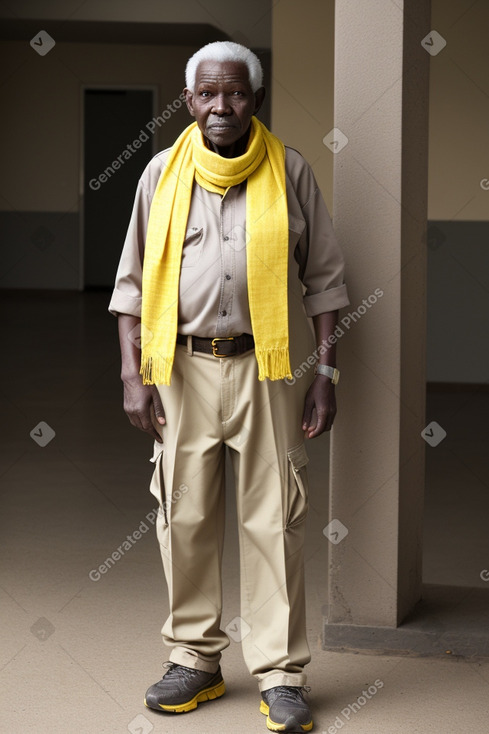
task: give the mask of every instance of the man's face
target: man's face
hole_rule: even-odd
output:
[[[241,62],[228,61],[226,62],[202,61],[197,68],[194,93],[185,88],[187,106],[191,115],[195,118],[199,128],[205,137],[220,150],[226,150],[244,136],[250,125],[252,115],[260,108],[264,95],[263,87],[254,94],[251,88],[247,66]]]

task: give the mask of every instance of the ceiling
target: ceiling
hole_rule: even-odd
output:
[[[2,19],[0,26],[0,40],[21,41],[29,41],[41,30],[45,30],[58,42],[103,43],[200,46],[213,41],[230,40],[229,36],[221,30],[209,24],[199,23],[122,22],[104,21],[68,20]]]

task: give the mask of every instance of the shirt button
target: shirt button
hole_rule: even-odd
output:
[[[230,280],[231,279],[231,275],[230,274],[226,274],[225,276],[226,280]]]
[[[225,316],[227,315],[227,311],[225,310],[221,311],[220,314],[221,316]]]
[[[224,236],[224,241],[228,241],[229,240],[229,236]]]

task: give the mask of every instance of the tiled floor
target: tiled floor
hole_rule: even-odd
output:
[[[195,713],[179,716],[159,715],[144,708],[142,700],[146,687],[161,677],[164,655],[159,633],[167,608],[164,582],[151,517],[155,502],[149,492],[151,440],[130,427],[122,411],[116,321],[105,315],[108,294],[16,294],[2,294],[2,438],[0,459],[2,546],[1,610],[1,732],[48,734],[188,733],[215,734],[230,731],[240,734],[266,731],[256,685],[247,673],[238,643],[232,642],[224,654],[223,667],[228,691],[220,701],[200,706]],[[486,734],[489,729],[489,662],[327,653],[320,649],[321,609],[326,600],[326,541],[321,531],[328,520],[324,481],[327,436],[310,443],[312,491],[307,546],[308,630],[313,659],[308,671],[317,732],[357,734],[412,734],[416,732]],[[479,574],[489,567],[487,437],[488,394],[434,394],[429,399],[428,418],[442,424],[448,436],[436,449],[428,449],[425,561],[425,580],[430,583],[489,588]],[[239,613],[237,550],[231,481],[228,494],[228,527],[224,560],[224,625]],[[129,536],[135,541],[107,574],[89,576]],[[42,420],[56,433],[53,439],[43,447],[50,435]]]

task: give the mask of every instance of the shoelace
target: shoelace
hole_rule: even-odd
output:
[[[163,677],[172,678],[179,678],[190,679],[195,673],[200,671],[191,669],[185,666],[182,666],[171,662],[167,662],[162,665],[167,668],[167,670]]]
[[[273,691],[272,695],[274,700],[278,697],[285,699],[293,703],[299,702],[303,702],[303,692],[309,693],[311,689],[309,686],[297,687],[281,686],[277,686]]]

